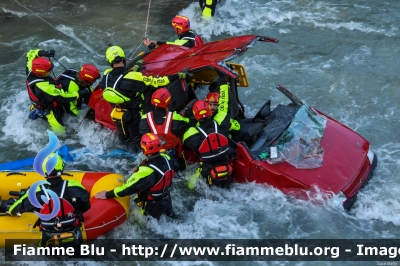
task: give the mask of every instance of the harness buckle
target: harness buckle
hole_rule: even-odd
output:
[[[62,227],[62,223],[61,225],[59,217],[55,217],[53,218],[54,220],[54,227],[56,230],[60,230]]]

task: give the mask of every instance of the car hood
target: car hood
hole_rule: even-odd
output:
[[[236,74],[233,72],[222,63],[235,58],[247,51],[256,41],[277,43],[279,41],[273,38],[254,35],[245,35],[216,41],[210,42],[200,46],[190,48],[174,45],[164,44],[153,50],[143,57],[145,69],[142,72],[146,75],[157,75],[162,76],[174,74],[181,71],[188,70],[191,72],[195,72],[207,68],[214,68],[236,79]]]
[[[368,159],[369,142],[361,136],[344,125],[329,117],[328,116],[325,131],[321,141],[321,145],[324,151],[322,166],[312,169],[298,169],[286,162],[273,164],[272,167],[310,187],[317,186],[324,191],[331,191],[335,193],[342,191],[351,184],[360,179],[360,184],[363,174],[360,170]]]

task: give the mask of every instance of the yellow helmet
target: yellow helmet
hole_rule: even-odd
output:
[[[62,173],[64,168],[64,164],[62,160],[61,156],[57,155],[58,156],[56,165],[55,166],[51,173],[47,173],[47,164],[49,160],[53,158],[56,154],[54,153],[49,154],[44,160],[42,164],[42,168],[43,172],[46,176],[46,177],[51,176],[60,176]]]
[[[125,60],[125,56],[124,52],[121,47],[117,46],[112,46],[107,49],[105,55],[106,55],[106,59],[112,66],[114,63],[118,63]]]

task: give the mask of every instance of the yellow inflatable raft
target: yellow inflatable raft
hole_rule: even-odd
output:
[[[100,200],[93,197],[96,193],[103,190],[109,190],[122,185],[124,181],[124,177],[118,174],[105,172],[84,172],[72,171],[63,173],[62,178],[66,180],[73,179],[79,181],[90,193],[91,209],[84,214],[83,237],[88,240],[93,240],[108,232],[125,221],[129,214],[130,201],[130,197],[126,197],[104,200]],[[34,228],[33,227],[38,217],[33,213],[24,213],[19,217],[6,215],[5,213],[0,213],[0,247],[5,247],[5,239],[16,239],[39,240],[40,234],[38,227]],[[5,171],[0,173],[0,196],[2,200],[7,200],[12,196],[8,195],[10,191],[19,191],[22,189],[27,189],[35,182],[44,178],[35,172]]]

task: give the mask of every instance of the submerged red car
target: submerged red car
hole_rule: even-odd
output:
[[[266,183],[288,194],[307,199],[314,192],[323,191],[325,196],[340,194],[344,196],[343,207],[348,210],[355,201],[357,193],[371,177],[377,164],[377,158],[371,149],[368,141],[348,127],[317,110],[305,104],[288,90],[279,84],[277,88],[291,101],[287,104],[279,104],[271,110],[268,102],[258,111],[263,113],[263,120],[256,119],[259,114],[252,118],[246,118],[243,104],[238,96],[238,87],[247,87],[249,83],[245,67],[231,61],[244,53],[257,42],[267,42],[278,43],[277,39],[253,35],[245,35],[212,42],[189,49],[184,47],[165,44],[130,61],[127,67],[132,66],[137,60],[142,59],[142,72],[146,75],[161,76],[174,74],[180,71],[188,71],[193,74],[189,82],[190,86],[182,79],[168,86],[174,98],[170,110],[174,111],[183,108],[188,101],[196,97],[195,90],[196,86],[209,84],[219,75],[224,75],[230,86],[231,115],[244,122],[242,125],[252,137],[252,141],[247,143],[238,141],[236,151],[237,158],[234,163],[233,172],[235,182],[249,182]],[[89,105],[95,112],[95,121],[111,129],[116,129],[110,117],[112,106],[102,98],[102,89],[93,92]],[[145,112],[150,111],[152,107],[148,104],[143,107]],[[152,92],[144,96],[149,98]]]

